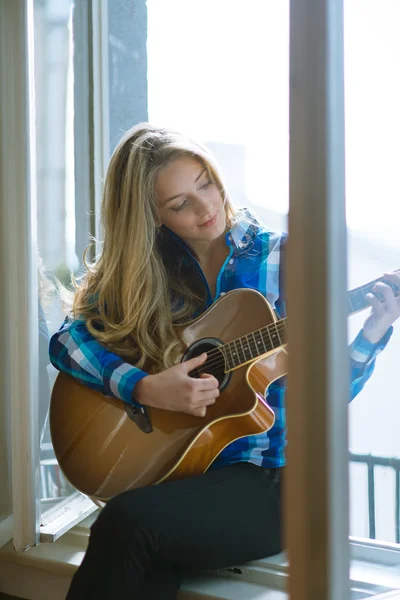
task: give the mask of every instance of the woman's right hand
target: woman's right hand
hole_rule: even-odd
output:
[[[207,406],[214,404],[219,394],[218,381],[214,376],[204,373],[198,378],[189,377],[189,372],[202,365],[206,360],[208,354],[204,353],[189,360],[174,366],[154,375],[149,375],[143,378],[136,384],[134,394],[137,401],[144,405],[174,411],[182,412],[203,418],[206,414]]]

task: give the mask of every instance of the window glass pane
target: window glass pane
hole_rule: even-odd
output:
[[[252,207],[271,228],[286,228],[288,197],[289,1],[277,2],[262,0],[234,3],[229,0],[204,0],[201,10],[193,14],[193,3],[186,0],[148,0],[148,31],[147,50],[148,72],[148,119],[157,125],[174,127],[204,141],[214,152],[221,164],[234,204]],[[395,74],[399,71],[400,43],[396,28],[400,18],[400,6],[397,0],[345,0],[346,187],[349,254],[349,289],[366,283],[388,271],[400,268],[400,181],[398,177],[400,122],[400,80]],[[395,384],[395,370],[400,352],[400,333],[396,332],[382,356],[378,357],[375,372],[350,407],[350,452],[361,456],[369,454],[399,460],[400,452]],[[396,478],[378,470],[373,482],[381,491],[375,493],[375,519],[371,515],[372,503],[367,464],[353,461],[350,468],[351,508],[351,535],[370,537],[369,525],[374,520],[376,536],[389,541],[396,541]],[[364,311],[349,318],[349,339],[354,340],[368,313]]]
[[[148,112],[150,121],[161,126],[173,127],[203,141],[215,154],[221,166],[235,205],[252,207],[272,228],[286,228],[286,216],[288,205],[288,119],[289,1],[252,0],[247,2],[233,2],[229,0],[203,0],[200,10],[193,11],[193,3],[186,0],[148,0]]]
[[[72,0],[34,0],[35,51],[35,73],[37,157],[38,259],[40,289],[39,300],[39,412],[42,510],[46,510],[60,499],[75,491],[62,474],[54,454],[49,430],[48,413],[51,389],[58,371],[50,364],[48,354],[49,337],[59,328],[65,316],[54,285],[54,275],[67,285],[70,281],[68,273],[76,267],[75,244],[73,128],[73,72],[71,18]]]
[[[400,3],[396,0],[345,0],[345,90],[346,124],[346,189],[347,199],[349,288],[360,286],[390,271],[400,268],[400,184],[399,175],[400,154],[398,141],[400,137],[400,81],[398,74],[400,67],[400,39],[398,35],[398,24],[400,20]],[[399,323],[384,353],[377,358],[375,371],[365,387],[350,406],[350,452],[357,455],[359,462],[370,455],[370,486],[368,486],[368,470],[366,461],[363,468],[351,468],[351,534],[364,537],[372,537],[391,542],[399,541],[398,521],[396,530],[396,514],[399,515],[398,493],[396,497],[396,473],[400,468],[400,437],[398,433],[400,418],[398,375],[400,348]],[[349,334],[352,339],[357,333],[368,313],[364,311],[352,316],[349,321]],[[391,461],[392,466],[378,465]]]

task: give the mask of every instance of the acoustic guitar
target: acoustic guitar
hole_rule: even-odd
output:
[[[202,372],[214,375],[219,382],[220,395],[214,405],[209,406],[205,417],[198,417],[183,413],[148,407],[142,412],[138,409],[131,409],[121,400],[105,396],[81,384],[62,372],[58,374],[53,388],[50,405],[50,429],[55,455],[66,478],[80,491],[95,500],[105,501],[126,490],[203,473],[227,445],[242,437],[264,433],[274,425],[275,415],[266,400],[266,392],[271,383],[287,374],[287,318],[277,320],[274,312],[262,294],[252,289],[239,289],[226,293],[198,318],[179,327],[186,350],[181,360],[185,361],[206,351],[207,361],[190,374],[196,377]],[[379,279],[348,293],[348,313],[352,314],[369,306],[364,296]]]

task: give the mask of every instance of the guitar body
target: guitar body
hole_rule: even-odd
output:
[[[287,355],[284,345],[228,373],[223,370],[220,380],[220,395],[215,404],[208,407],[204,418],[176,412],[147,407],[154,431],[145,434],[128,416],[121,400],[104,396],[78,383],[71,377],[63,373],[58,375],[53,389],[50,406],[50,428],[55,454],[65,476],[78,490],[94,499],[106,501],[123,491],[165,481],[183,478],[204,472],[227,445],[239,438],[265,432],[273,426],[275,415],[265,400],[265,392],[271,382],[287,373]],[[268,303],[260,293],[250,289],[239,289],[226,294],[197,319],[179,327],[188,350],[181,360],[186,360],[206,350],[221,359],[222,353],[215,349],[222,343],[229,342],[277,321]]]

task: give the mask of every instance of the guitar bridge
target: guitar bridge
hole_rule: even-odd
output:
[[[130,419],[135,422],[135,423],[140,430],[145,433],[151,433],[153,430],[150,418],[147,409],[143,406],[139,407],[130,405],[124,403],[126,412],[129,418]]]

